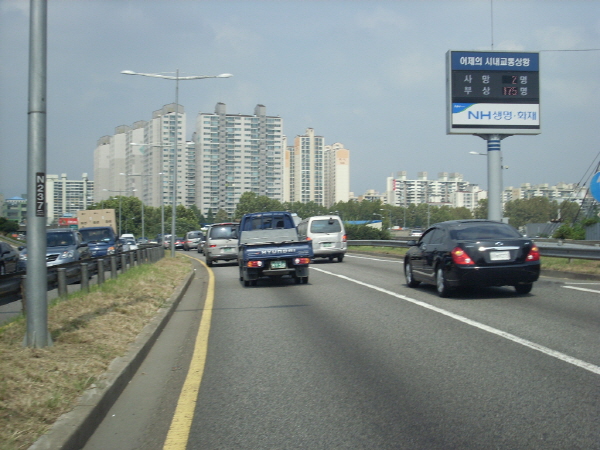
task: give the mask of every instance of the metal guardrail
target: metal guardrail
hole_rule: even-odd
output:
[[[106,272],[110,272],[110,278],[117,278],[119,272],[123,273],[136,265],[155,262],[164,257],[165,251],[162,246],[144,246],[138,249],[110,256],[99,257],[48,267],[47,272],[47,290],[52,290],[58,288],[60,296],[66,296],[67,292],[67,285],[80,283],[82,289],[89,290],[89,278],[97,274],[97,284],[103,283],[106,277]],[[7,304],[24,298],[25,292],[25,281],[26,273],[22,272],[0,276],[0,304]]]
[[[600,260],[600,247],[590,245],[572,244],[541,242],[535,240],[540,252],[541,256],[578,259]],[[348,246],[362,246],[385,247],[393,247],[398,248],[409,247],[407,243],[408,240],[350,240],[347,242]]]

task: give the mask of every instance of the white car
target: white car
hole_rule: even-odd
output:
[[[131,238],[123,238],[125,239],[121,239],[122,243],[122,250],[126,252],[126,251],[137,250],[138,246],[135,240]]]

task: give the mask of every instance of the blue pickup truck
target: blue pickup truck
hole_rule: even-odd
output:
[[[309,270],[309,264],[313,256],[312,242],[299,240],[297,230],[292,213],[276,211],[270,212],[253,213],[244,215],[240,222],[238,248],[239,277],[245,286],[256,285],[258,279],[262,277],[280,277],[286,275],[292,276],[297,284],[308,284]]]

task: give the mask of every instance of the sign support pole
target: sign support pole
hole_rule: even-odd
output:
[[[26,296],[24,300],[26,315],[27,332],[24,341],[25,346],[39,348],[53,345],[48,329],[47,278],[46,255],[46,224],[47,208],[45,187],[46,175],[46,108],[47,4],[45,0],[31,0],[30,7],[29,91],[28,114],[28,157],[27,180],[28,197],[27,220],[27,257]]]
[[[500,141],[510,135],[489,134],[491,135],[477,135],[487,141],[488,177],[488,220],[498,221],[502,221],[503,217],[503,180],[502,173],[503,167],[502,162],[501,145]]]

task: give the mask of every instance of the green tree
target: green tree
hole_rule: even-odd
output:
[[[455,208],[451,208],[451,219],[449,220],[458,220],[473,219],[473,215],[472,213],[468,208],[464,207],[459,207]]]
[[[279,211],[283,209],[283,205],[278,200],[270,198],[266,196],[260,196],[253,192],[247,191],[242,194],[236,208],[234,216],[237,221],[245,214],[256,212],[275,211]]]
[[[219,223],[220,222],[229,222],[230,220],[228,213],[225,210],[221,209],[220,208],[215,217],[215,222]]]
[[[535,197],[530,199],[519,199],[506,202],[504,210],[505,216],[509,218],[509,223],[516,228],[521,227],[529,223],[546,223],[557,217],[558,207],[556,201],[552,201],[545,197]]]
[[[15,232],[19,230],[19,224],[15,221],[10,220],[4,217],[0,217],[0,232],[5,233],[11,233]]]
[[[193,212],[196,217],[199,224],[203,224],[206,223],[206,220],[203,214],[202,213],[195,204],[194,204],[190,206],[190,210]]]
[[[559,217],[555,218],[564,223],[572,223],[575,221],[581,207],[575,202],[565,200],[558,206]]]
[[[478,201],[478,204],[474,211],[474,215],[473,213],[475,219],[487,219],[488,215],[488,199],[482,199]]]
[[[298,215],[302,219],[310,217],[319,215],[323,215],[335,211],[333,207],[329,210],[321,206],[316,203],[311,201],[306,203],[300,202],[291,202],[283,203],[282,207],[284,211],[289,211]]]

